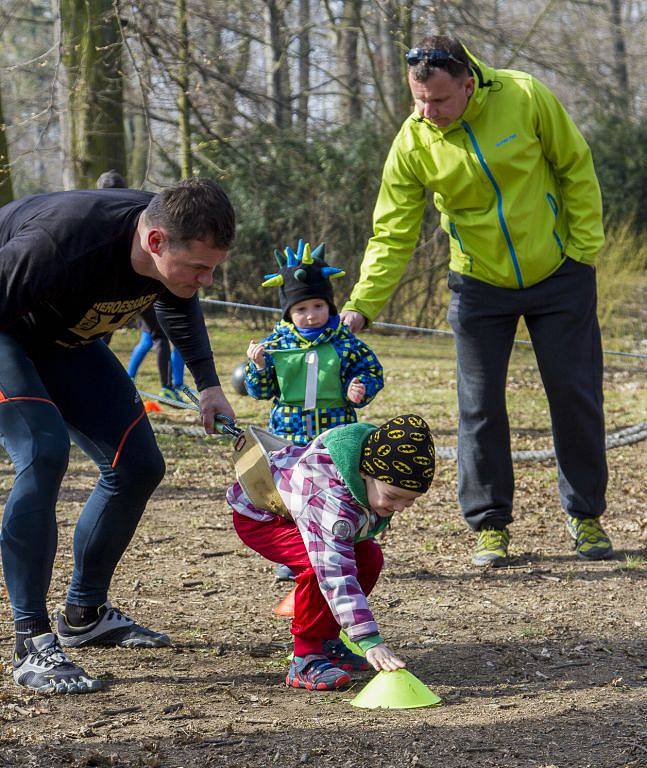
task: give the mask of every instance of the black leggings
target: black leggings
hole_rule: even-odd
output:
[[[133,535],[148,500],[164,475],[165,465],[135,387],[116,357],[102,341],[71,349],[53,345],[31,350],[8,333],[0,333],[0,440],[15,466],[15,479],[5,507],[0,540],[5,581],[16,620],[37,619],[47,617],[46,601],[57,544],[56,506],[60,485],[68,464],[70,437],[97,464],[100,476],[78,519],[74,536],[74,568],[67,601],[82,606],[100,605],[106,600],[112,574]]]

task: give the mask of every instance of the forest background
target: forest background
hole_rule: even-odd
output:
[[[337,291],[343,297],[354,283],[371,227],[371,217],[386,152],[398,128],[412,109],[403,52],[431,31],[456,35],[487,64],[532,72],[555,90],[590,142],[603,192],[608,239],[600,261],[600,306],[602,327],[615,344],[632,349],[645,334],[639,306],[644,298],[647,257],[647,118],[645,114],[646,4],[643,0],[379,0],[131,0],[0,0],[0,204],[34,192],[93,187],[99,174],[112,167],[126,176],[130,186],[156,190],[183,176],[202,175],[221,181],[238,211],[238,234],[234,252],[208,295],[231,301],[270,304],[277,298],[258,288],[264,273],[272,270],[272,248],[292,244],[300,237],[315,243],[325,240],[332,264],[343,265],[349,275]],[[380,319],[424,325],[443,325],[448,244],[430,205],[408,273]]]

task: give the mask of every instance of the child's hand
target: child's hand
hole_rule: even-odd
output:
[[[399,668],[403,668],[407,665],[397,656],[393,652],[385,643],[381,643],[367,650],[366,655],[367,660],[378,672],[379,670],[394,671]]]
[[[350,401],[357,404],[361,402],[366,393],[366,386],[356,377],[351,380],[347,390],[347,396]]]
[[[265,361],[264,354],[265,350],[263,344],[258,344],[253,340],[251,340],[248,347],[247,354],[248,359],[253,362],[258,370],[263,370],[265,367]]]

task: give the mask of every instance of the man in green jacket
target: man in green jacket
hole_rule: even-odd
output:
[[[522,315],[530,332],[550,408],[558,464],[560,497],[578,556],[588,559],[608,558],[613,552],[611,542],[598,521],[605,507],[607,473],[604,438],[601,339],[596,313],[595,258],[604,242],[601,196],[588,146],[562,105],[547,87],[527,73],[486,67],[455,39],[433,35],[407,53],[409,83],[416,109],[404,122],[388,154],[374,214],[374,235],[368,244],[359,279],[341,316],[355,333],[376,317],[401,279],[417,242],[429,189],[450,239],[449,285],[451,294],[448,317],[456,342],[459,414],[458,455],[459,502],[466,521],[479,535],[473,560],[476,565],[503,564],[507,557],[514,485],[505,391],[508,364],[518,320]]]

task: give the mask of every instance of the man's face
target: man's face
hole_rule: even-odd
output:
[[[215,247],[206,241],[194,240],[182,243],[170,243],[163,230],[152,229],[148,231],[147,241],[157,269],[159,281],[172,293],[183,298],[190,298],[202,287],[208,287],[213,283],[213,269],[225,261],[229,251]]]
[[[461,117],[474,90],[475,83],[474,78],[470,76],[455,78],[444,69],[436,69],[430,77],[424,82],[418,82],[413,77],[413,71],[409,71],[408,79],[417,112],[423,117],[429,120],[439,127],[445,127]]]

